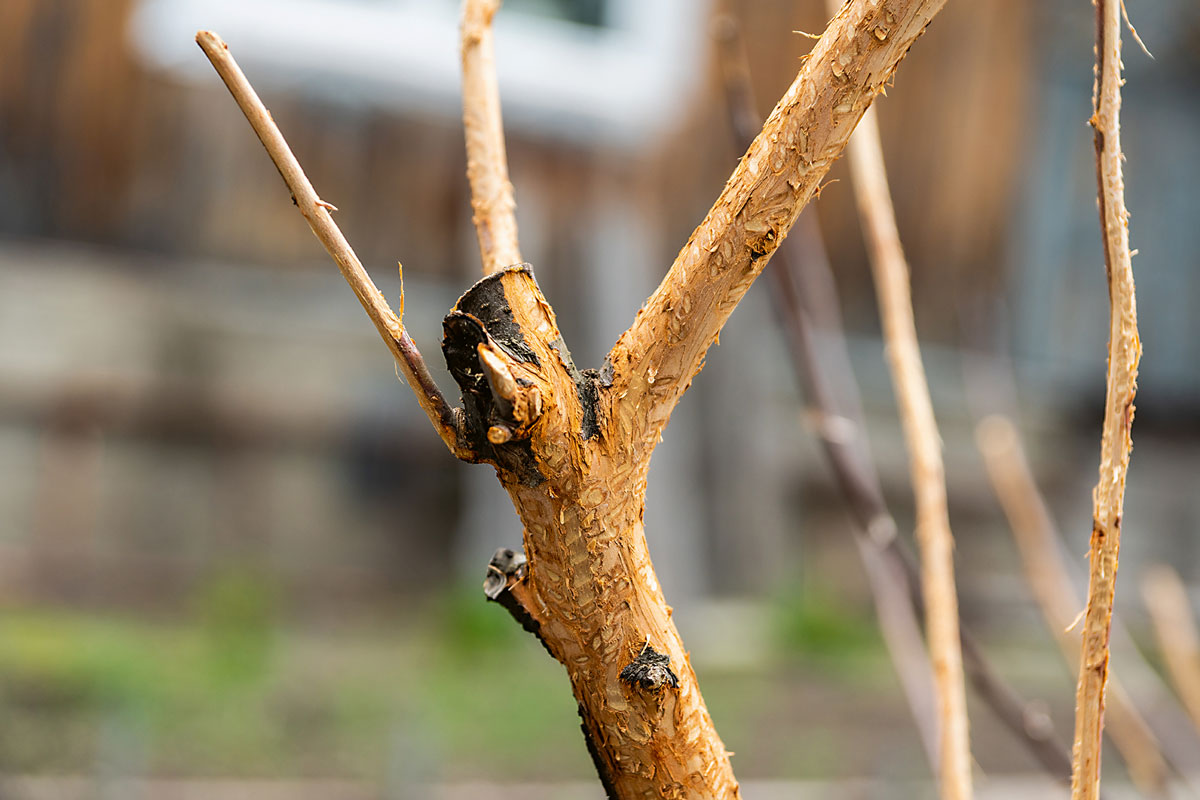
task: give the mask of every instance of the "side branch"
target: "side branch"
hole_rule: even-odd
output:
[[[1121,3],[1117,0],[1097,0],[1097,23],[1095,109],[1091,122],[1095,130],[1099,207],[1110,302],[1110,322],[1106,400],[1098,483],[1094,491],[1094,512],[1090,551],[1090,575],[1076,701],[1076,716],[1072,795],[1074,800],[1094,800],[1099,793],[1105,686],[1108,678],[1109,640],[1118,558],[1125,483],[1129,460],[1138,361],[1141,351],[1137,328],[1135,290],[1128,238],[1128,213],[1125,209],[1119,128],[1120,94]]]
[[[483,273],[488,274],[523,261],[519,251],[513,191],[509,178],[495,65],[491,20],[500,7],[500,0],[464,0],[461,30],[463,113],[467,158],[467,175],[471,190],[473,217],[480,247]]]
[[[926,606],[926,633],[933,667],[942,732],[941,773],[941,797],[963,800],[971,797],[971,763],[953,559],[954,542],[949,522],[941,444],[920,353],[913,314],[908,267],[901,248],[885,174],[877,123],[869,111],[850,143],[850,168],[876,286],[887,350],[909,456],[916,507],[916,537],[920,547],[922,588]]]
[[[458,417],[438,389],[423,358],[402,323],[373,282],[330,214],[334,207],[320,199],[267,109],[230,53],[226,44],[213,32],[199,31],[195,39],[210,60],[254,130],[290,191],[294,202],[316,236],[333,259],[396,360],[400,370],[411,387],[420,405],[451,452],[460,458],[468,459],[472,456],[460,443]]]
[[[778,104],[703,222],[696,228],[662,282],[608,355],[614,374],[614,424],[640,449],[652,449],[674,406],[697,371],[725,321],[762,269],[843,149],[859,119],[945,0],[852,0],[843,7],[809,55],[794,82]]]

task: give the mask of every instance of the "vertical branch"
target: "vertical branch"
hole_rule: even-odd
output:
[[[467,156],[467,174],[471,190],[473,218],[480,246],[483,274],[489,274],[522,261],[518,244],[513,188],[509,180],[495,65],[492,20],[500,5],[500,0],[465,0],[461,28],[461,54],[463,70],[463,116]]]
[[[391,352],[420,405],[451,452],[460,458],[471,460],[472,454],[459,440],[459,418],[438,389],[423,358],[402,323],[375,285],[330,214],[335,207],[320,199],[267,109],[230,53],[227,46],[214,32],[202,31],[197,33],[196,40],[222,79],[257,135],[290,191],[295,204],[317,238],[327,250]]]
[[[1142,581],[1143,596],[1155,628],[1156,636],[1172,681],[1196,728],[1200,731],[1200,635],[1190,608],[1186,589],[1175,570],[1164,564],[1148,570]]]
[[[926,628],[937,691],[942,733],[941,790],[943,799],[964,800],[972,795],[968,727],[953,560],[954,543],[949,523],[940,439],[919,351],[911,301],[908,268],[900,244],[893,213],[874,114],[869,108],[848,146],[854,187],[876,284],[886,345],[910,459],[917,514],[916,536],[921,549],[922,587],[926,605]]]
[[[1107,387],[1098,483],[1094,491],[1093,527],[1090,550],[1090,577],[1077,691],[1072,795],[1075,800],[1094,800],[1099,792],[1105,685],[1108,677],[1109,640],[1119,549],[1125,482],[1129,459],[1138,360],[1141,351],[1137,328],[1135,291],[1128,237],[1128,214],[1125,207],[1119,131],[1120,93],[1121,8],[1119,0],[1096,0],[1097,30],[1094,112],[1091,122],[1095,130],[1099,208],[1110,303]]]
[[[1059,548],[1057,532],[1031,472],[1015,426],[1005,416],[993,415],[980,422],[976,430],[977,442],[994,490],[1008,520],[1021,557],[1024,572],[1047,626],[1054,636],[1064,658],[1072,670],[1078,670],[1079,637],[1070,631],[1082,602],[1073,589],[1070,575]],[[1109,707],[1108,720],[1114,742],[1126,763],[1131,779],[1145,796],[1166,796],[1169,775],[1167,762],[1150,727],[1114,674],[1108,692]]]

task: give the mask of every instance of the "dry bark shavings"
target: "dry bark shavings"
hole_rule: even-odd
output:
[[[677,689],[679,685],[677,676],[670,668],[670,656],[656,652],[647,641],[639,655],[629,664],[622,669],[619,678],[631,686],[640,686],[643,690],[656,691],[666,686]]]

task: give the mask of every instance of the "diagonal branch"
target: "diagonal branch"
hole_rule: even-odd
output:
[[[1095,130],[1099,208],[1110,303],[1107,387],[1098,484],[1094,491],[1093,527],[1090,550],[1090,574],[1076,702],[1075,746],[1072,795],[1075,800],[1091,800],[1099,794],[1102,731],[1109,656],[1109,637],[1114,597],[1126,474],[1128,469],[1137,372],[1141,349],[1138,336],[1135,291],[1128,237],[1128,214],[1125,208],[1119,131],[1121,22],[1120,0],[1096,0],[1097,23],[1095,109],[1091,122]]]
[[[941,790],[943,798],[969,798],[971,794],[971,767],[953,557],[954,542],[949,522],[941,442],[920,354],[913,313],[908,267],[899,240],[886,178],[877,124],[872,113],[868,112],[850,143],[850,168],[876,286],[888,357],[909,455],[916,508],[916,537],[920,547],[922,588],[926,606],[926,633],[935,676],[942,733]]]
[[[465,0],[461,28],[461,52],[463,71],[463,115],[467,156],[467,172],[484,275],[522,262],[518,244],[513,187],[509,180],[494,56],[492,19],[500,6],[500,0]]]
[[[831,22],[701,224],[695,230],[663,280],[609,354],[615,398],[613,423],[630,437],[635,451],[652,450],[676,403],[702,365],[703,358],[730,314],[767,262],[844,147],[859,119],[945,0],[850,0]]]
[[[828,423],[817,430],[828,463],[856,523],[855,538],[873,594],[883,633],[897,669],[932,765],[937,763],[936,718],[928,660],[915,618],[925,613],[915,560],[896,533],[898,526],[887,506],[865,434],[857,385],[849,365],[836,290],[814,213],[812,208],[800,216],[789,240],[777,251],[768,278],[773,285],[772,298],[804,393],[822,421],[838,420],[839,436]],[[1060,744],[1049,716],[1005,683],[987,659],[976,639],[959,621],[965,669],[977,695],[1056,779],[1069,784],[1071,771],[1070,752]],[[756,114],[745,54],[735,19],[726,16],[717,29],[732,127],[739,146],[747,147],[761,126]],[[818,339],[828,341],[828,359],[822,359]]]
[[[472,453],[461,442],[459,416],[443,397],[415,344],[368,274],[330,214],[334,207],[320,199],[266,108],[228,50],[228,46],[213,32],[199,31],[195,39],[210,60],[261,141],[290,191],[294,202],[316,236],[333,259],[396,360],[399,368],[434,427],[452,453],[461,459],[472,460]]]
[[[785,337],[794,370],[816,421],[814,428],[830,467],[854,517],[854,539],[874,601],[879,626],[933,773],[938,774],[939,729],[929,664],[918,619],[910,600],[910,587],[902,565],[890,555],[889,546],[897,541],[895,523],[887,512],[877,475],[862,469],[856,454],[865,448],[856,395],[842,409],[820,355],[812,308],[821,306],[832,320],[827,320],[840,331],[836,292],[813,207],[799,217],[789,240],[780,247],[766,276],[771,286],[772,307]],[[725,14],[714,27],[731,126],[737,146],[745,151],[761,128],[754,101],[753,90],[744,44],[735,18]],[[841,371],[852,380],[842,347],[835,352]],[[805,276],[791,258],[798,250]],[[804,277],[809,293],[799,287]]]

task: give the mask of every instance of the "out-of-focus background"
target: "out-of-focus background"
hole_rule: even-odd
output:
[[[441,317],[479,272],[464,169],[455,0],[5,0],[0,5],[0,792],[6,797],[600,797],[564,673],[478,589],[492,549],[521,542],[518,522],[489,469],[454,462],[432,432],[360,309],[291,203],[274,169],[192,39],[199,27],[225,37],[383,292],[398,299],[397,259],[404,262],[407,325],[437,368]],[[1066,739],[1072,730],[1073,678],[1041,622],[974,443],[977,416],[998,409],[1015,415],[1082,586],[1103,400],[1108,305],[1096,212],[1090,116],[1093,14],[1088,2],[979,0],[949,4],[907,57],[879,112],[901,233],[912,264],[917,323],[945,446],[963,614],[1006,679],[1042,703]],[[875,623],[843,504],[814,442],[764,283],[745,298],[673,419],[655,458],[646,519],[650,547],[712,712],[749,796],[923,796],[929,773]],[[597,365],[718,193],[737,160],[711,34],[715,4],[693,0],[509,0],[495,22],[499,73],[521,242],[579,363]],[[1117,604],[1150,666],[1130,688],[1162,700],[1160,660],[1137,585],[1148,564],[1170,562],[1196,594],[1200,577],[1200,224],[1200,7],[1190,0],[1128,2],[1153,61],[1127,40],[1123,138],[1144,349]],[[864,252],[844,164],[815,204],[835,271],[876,457],[904,536],[912,525],[910,488]],[[823,1],[745,0],[729,6],[743,33],[763,114],[786,87],[827,16]],[[972,698],[973,753],[993,788],[1038,780],[1035,762]],[[1186,737],[1179,710],[1146,704],[1163,738]],[[983,380],[994,363],[1010,363],[1015,382]],[[1105,763],[1115,787],[1126,779],[1114,752]]]

